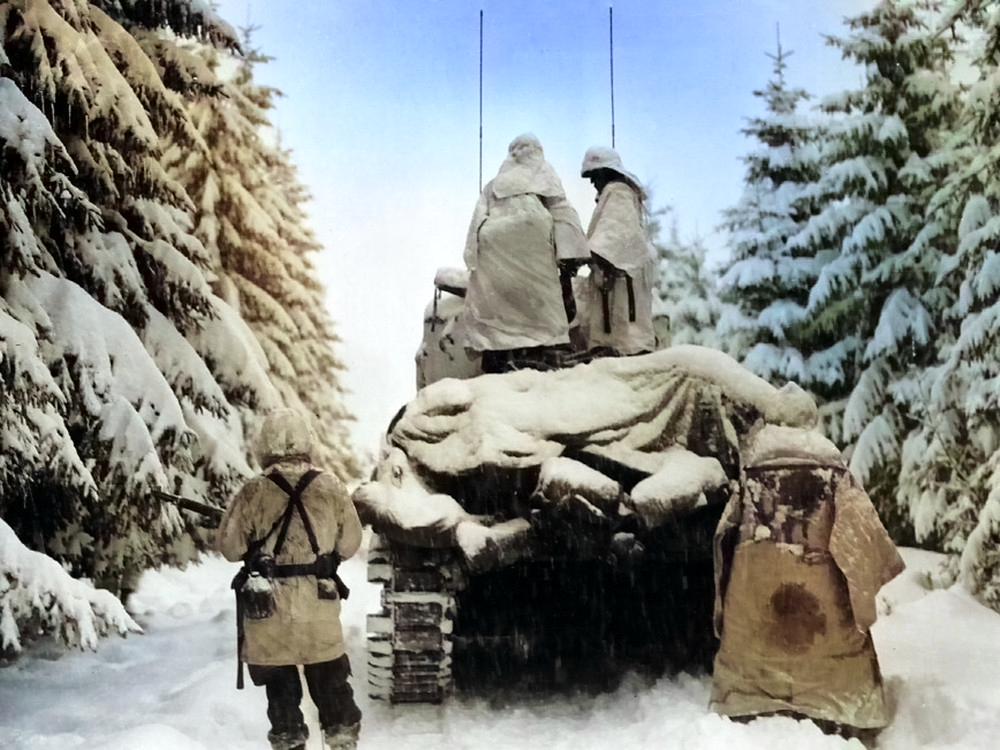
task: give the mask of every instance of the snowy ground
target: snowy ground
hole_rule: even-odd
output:
[[[37,651],[0,672],[0,747],[71,750],[263,750],[267,749],[264,691],[251,685],[237,692],[233,600],[229,585],[235,566],[213,557],[185,571],[148,572],[130,606],[145,634],[105,640],[96,653],[76,652],[60,656]],[[709,679],[685,677],[650,684],[629,680],[612,695],[532,698],[493,704],[480,699],[455,698],[442,707],[389,706],[367,698],[364,668],[364,617],[378,608],[379,588],[366,583],[362,552],[341,569],[353,595],[345,605],[345,624],[355,673],[354,684],[364,715],[361,750],[474,750],[679,748],[705,750],[862,748],[858,742],[825,736],[809,723],[783,718],[761,719],[746,725],[733,723],[707,711]],[[882,734],[878,748],[893,750],[994,748],[1000,732],[1000,616],[982,607],[958,588],[930,591],[921,585],[924,571],[935,572],[939,557],[904,549],[909,569],[881,593],[883,615],[873,631],[896,715],[893,725]],[[308,748],[321,748],[315,717],[305,703],[313,733]]]

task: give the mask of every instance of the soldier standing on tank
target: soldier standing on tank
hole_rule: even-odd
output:
[[[591,261],[591,270],[585,307],[587,317],[583,327],[591,354],[616,356],[646,353],[656,348],[652,318],[652,288],[656,267],[655,253],[645,233],[644,210],[645,194],[637,178],[625,169],[617,152],[609,147],[592,147],[585,153],[580,176],[589,179],[597,191],[597,202],[587,232]]]
[[[268,735],[273,750],[303,750],[309,733],[299,706],[303,696],[300,667],[316,707],[327,747],[331,750],[355,750],[359,734],[361,714],[348,681],[351,671],[340,621],[341,601],[348,593],[336,573],[339,561],[353,556],[361,544],[362,526],[345,487],[337,477],[310,464],[314,438],[306,417],[288,408],[269,414],[263,422],[256,451],[264,472],[248,481],[227,507],[216,536],[217,549],[230,561],[244,561],[244,569],[237,578],[240,680],[244,661],[254,684],[266,688],[271,729]]]
[[[483,372],[502,372],[525,367],[548,369],[559,365],[560,354],[570,352],[570,323],[576,311],[570,283],[578,268],[587,262],[589,253],[578,214],[567,200],[560,179],[544,157],[542,146],[536,137],[526,133],[514,139],[496,177],[484,187],[475,208],[468,235],[464,256],[470,275],[463,313],[458,323],[459,340],[465,348],[481,353]]]

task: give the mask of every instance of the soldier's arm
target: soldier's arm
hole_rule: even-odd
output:
[[[245,511],[250,485],[246,484],[227,506],[215,535],[215,549],[228,560],[235,562],[241,561],[248,548],[248,530],[245,518]]]

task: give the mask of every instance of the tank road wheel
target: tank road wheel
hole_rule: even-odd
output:
[[[394,703],[439,703],[452,691],[452,636],[456,610],[455,591],[461,587],[462,576],[454,550],[412,547],[392,542],[380,536],[373,539],[369,554],[368,581],[383,584],[381,613],[367,616],[369,693],[372,698],[388,700]]]

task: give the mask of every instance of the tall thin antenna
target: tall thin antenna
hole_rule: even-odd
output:
[[[613,24],[613,6],[609,6],[609,46],[610,68],[611,115],[611,146],[615,147],[615,118],[614,95],[614,47]]]
[[[479,43],[479,192],[482,192],[483,149],[483,11],[481,8],[480,13],[480,23],[479,30],[480,34]]]

